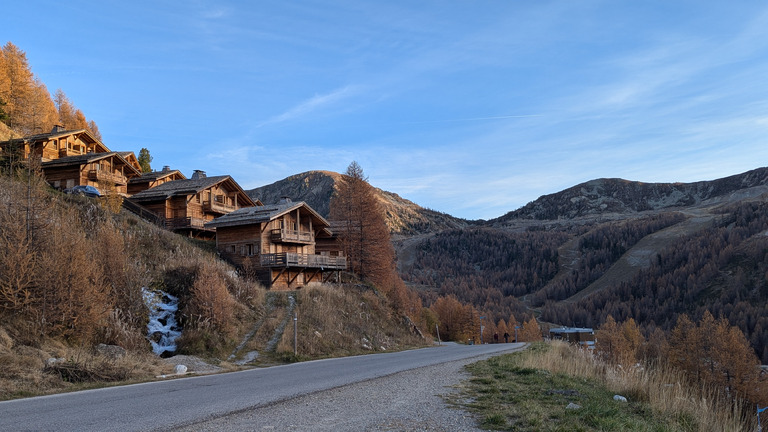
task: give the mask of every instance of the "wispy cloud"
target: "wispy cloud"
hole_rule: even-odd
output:
[[[257,125],[257,128],[296,120],[309,115],[323,108],[326,108],[352,96],[358,91],[358,87],[349,85],[335,90],[329,93],[320,95],[315,95],[299,103],[286,111],[267,120]]]

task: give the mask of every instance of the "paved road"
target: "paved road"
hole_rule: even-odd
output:
[[[370,380],[408,370],[517,349],[523,344],[466,345],[446,344],[442,346],[409,351],[321,360],[224,374],[195,377],[70,393],[4,402],[0,402],[0,430],[70,430],[87,431],[166,430],[170,428],[191,425],[321,391]]]

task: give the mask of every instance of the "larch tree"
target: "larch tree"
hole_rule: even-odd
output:
[[[93,120],[89,120],[87,128],[94,136],[96,138],[100,141],[102,140],[102,136],[99,129],[97,125]]]
[[[691,374],[691,377],[697,381],[700,380],[702,371],[701,364],[701,359],[706,356],[702,351],[702,336],[699,329],[696,325],[685,313],[678,317],[676,324],[669,337],[668,352],[667,357],[670,365]]]
[[[612,315],[608,314],[605,322],[597,329],[595,337],[595,348],[602,358],[609,362],[616,363],[620,363],[620,354],[623,350],[623,340],[620,327],[616,322]]]
[[[53,98],[54,103],[57,109],[59,122],[67,130],[76,129],[75,124],[75,108],[66,95],[61,89],[57,89]]]
[[[352,162],[338,185],[337,191],[331,201],[330,219],[338,223],[337,228],[341,246],[347,257],[350,271],[354,272],[364,280],[368,280],[386,291],[395,283],[394,278],[396,279],[394,250],[381,207],[359,164]]]
[[[46,131],[50,129],[57,119],[56,108],[44,84],[35,77],[30,68],[25,53],[9,41],[2,49],[2,80],[4,84],[0,85],[0,98],[7,104],[4,110],[8,116],[6,124],[13,129],[24,135],[29,135]]]
[[[518,333],[519,341],[529,342],[542,340],[542,334],[541,329],[535,317],[531,317],[529,320],[524,322],[521,328]]]

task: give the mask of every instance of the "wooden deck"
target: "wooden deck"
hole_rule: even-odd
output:
[[[274,243],[291,243],[310,244],[314,243],[313,232],[284,229],[273,229],[270,233],[271,241]]]
[[[203,202],[203,210],[207,212],[223,214],[227,214],[232,212],[238,209],[238,207],[217,202],[207,200]]]
[[[127,180],[124,176],[113,173],[103,170],[89,170],[88,175],[89,180],[102,181],[106,181],[111,182],[117,185],[123,185],[127,184]]]
[[[198,218],[187,217],[185,218],[175,218],[165,219],[164,223],[165,229],[173,230],[191,228],[198,230],[215,232],[215,229],[207,228],[203,225],[208,221]]]
[[[274,254],[262,254],[260,261],[262,267],[279,268],[316,268],[334,270],[341,270],[346,269],[347,265],[346,261],[346,257],[338,257],[322,255],[315,255],[292,253],[278,253]]]

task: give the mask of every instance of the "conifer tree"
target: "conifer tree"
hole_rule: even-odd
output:
[[[2,49],[2,61],[0,65],[4,71],[0,73],[0,97],[7,105],[5,110],[8,116],[6,123],[13,129],[24,135],[29,135],[49,130],[57,120],[56,108],[44,84],[35,77],[30,68],[25,53],[9,41]]]
[[[360,165],[353,161],[349,166],[331,202],[331,219],[340,222],[342,226],[339,235],[342,247],[348,259],[349,269],[361,277],[385,288],[393,283],[393,278],[397,277],[394,266],[394,251],[381,207],[376,198],[373,188],[369,185]]]
[[[61,89],[57,89],[54,95],[53,100],[58,113],[59,124],[68,130],[75,129],[75,108],[65,94]]]
[[[151,167],[151,163],[153,159],[148,149],[143,147],[139,152],[138,161],[141,167],[142,172],[147,173],[152,171]]]

